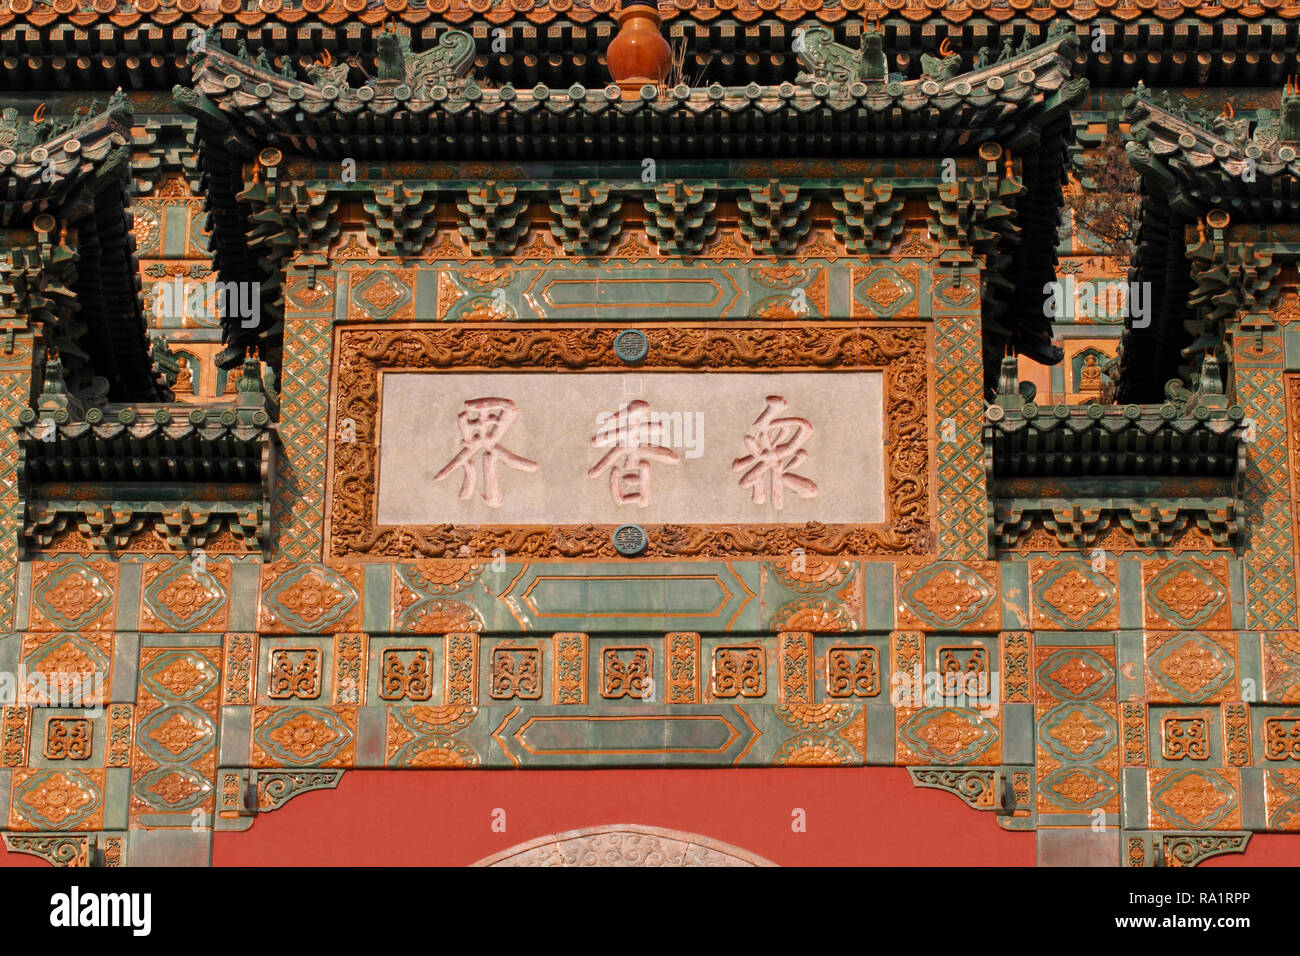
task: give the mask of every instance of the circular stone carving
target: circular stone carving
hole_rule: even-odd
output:
[[[540,867],[544,866],[577,867],[668,867],[691,866],[729,867],[769,867],[777,864],[744,850],[700,835],[642,825],[628,824],[592,827],[554,834],[521,844],[476,862],[475,867]]]
[[[612,541],[617,552],[622,555],[630,557],[638,555],[644,551],[648,543],[646,532],[639,525],[631,524],[625,524],[617,528],[612,535]]]
[[[613,347],[616,355],[625,362],[631,364],[644,360],[648,354],[649,348],[649,339],[641,330],[624,330],[615,337]]]

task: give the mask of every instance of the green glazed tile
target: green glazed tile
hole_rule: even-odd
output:
[[[391,582],[392,568],[391,564],[369,564],[364,567],[362,629],[370,633],[377,633],[389,630],[391,626],[390,617]]]
[[[252,707],[248,706],[224,706],[220,712],[220,728],[219,765],[231,767],[247,766],[250,760],[251,730]]]
[[[893,706],[886,702],[870,702],[866,706],[867,740],[866,764],[871,765],[893,766],[895,760],[896,733]]]
[[[1246,605],[1244,583],[1243,565],[1242,561],[1234,559],[1228,561],[1229,583],[1229,590],[1231,606],[1231,624],[1233,628],[1246,628]]]
[[[128,810],[131,781],[131,768],[108,768],[105,772],[105,802],[104,829],[125,829],[128,825]]]
[[[8,634],[0,637],[0,672],[12,675],[13,684],[9,689],[10,694],[16,696],[19,690],[17,685],[22,636],[21,634]],[[0,816],[0,820],[6,819]]]
[[[15,630],[23,630],[27,628],[29,619],[32,562],[23,561],[18,564],[17,586],[15,596]]]
[[[1035,763],[1034,726],[1034,706],[1030,704],[1003,703],[1002,734],[1003,761],[1008,764],[1031,766]]]
[[[129,857],[132,866],[192,866],[207,867],[211,861],[212,830],[193,831],[186,826],[182,829],[167,828],[151,830],[130,830]]]
[[[1289,372],[1300,371],[1300,329],[1285,328],[1283,332],[1285,363],[1285,370]]]
[[[118,703],[135,702],[137,695],[140,635],[133,632],[115,634],[114,639],[110,701]]]
[[[894,566],[892,562],[864,562],[862,566],[864,575],[864,599],[862,628],[866,631],[888,631],[895,628]]]
[[[386,740],[387,706],[368,706],[358,708],[358,721],[354,760],[356,768],[382,768],[385,764],[385,746]]]
[[[115,624],[115,629],[121,631],[135,630],[138,626],[139,607],[141,596],[142,566],[138,563],[129,563],[123,562],[118,564],[119,572]]]
[[[1122,558],[1118,560],[1119,574],[1119,584],[1118,595],[1120,615],[1120,627],[1134,629],[1143,627],[1143,595],[1141,577],[1141,563],[1134,559]]]
[[[1016,561],[1001,562],[1002,581],[1003,630],[1021,630],[1030,628],[1028,563]]]
[[[1125,827],[1129,829],[1142,830],[1148,827],[1148,808],[1147,771],[1143,768],[1122,768],[1122,807]]]
[[[1238,675],[1241,685],[1241,699],[1249,703],[1255,703],[1263,697],[1262,649],[1260,635],[1255,632],[1241,632],[1237,635]]]
[[[1241,771],[1242,826],[1247,830],[1258,831],[1265,830],[1267,825],[1264,778],[1265,770],[1261,768],[1246,768]]]
[[[1143,632],[1136,630],[1119,631],[1115,636],[1117,651],[1117,687],[1118,699],[1122,701],[1143,699],[1145,695],[1145,657]]]
[[[1052,646],[1077,647],[1112,646],[1115,640],[1115,635],[1111,632],[1074,632],[1040,631],[1034,633],[1034,645],[1043,647]]]
[[[163,633],[146,633],[139,636],[141,645],[147,647],[220,647],[223,643],[222,633],[199,633],[185,634]]]
[[[236,633],[257,631],[257,620],[259,577],[260,565],[248,563],[236,563],[233,568],[228,626],[230,631]]]

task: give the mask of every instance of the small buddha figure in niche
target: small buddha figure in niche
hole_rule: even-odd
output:
[[[184,394],[193,396],[194,392],[191,367],[189,361],[182,357],[179,363],[179,370],[177,379],[173,389],[176,395]]]
[[[1084,363],[1081,369],[1078,389],[1079,393],[1098,394],[1102,391],[1101,372],[1096,355],[1091,353],[1085,356]]]

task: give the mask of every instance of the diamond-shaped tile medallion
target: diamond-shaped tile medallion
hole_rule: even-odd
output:
[[[394,276],[384,271],[373,271],[354,286],[351,296],[352,304],[367,314],[371,319],[386,320],[394,315],[412,299],[412,292],[407,286]]]

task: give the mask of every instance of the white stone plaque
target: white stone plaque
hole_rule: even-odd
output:
[[[877,524],[886,521],[882,373],[874,371],[774,372],[619,371],[566,372],[388,372],[380,375],[378,523],[382,525],[497,524],[525,525],[640,524],[767,524],[776,523]]]

